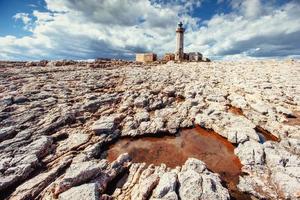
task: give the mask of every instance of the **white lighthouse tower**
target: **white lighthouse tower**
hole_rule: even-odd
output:
[[[175,60],[178,61],[182,61],[184,58],[184,33],[185,29],[182,27],[183,25],[181,21],[178,25],[178,26],[176,30],[176,43]]]

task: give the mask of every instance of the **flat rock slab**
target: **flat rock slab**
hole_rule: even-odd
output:
[[[63,152],[66,151],[74,149],[84,144],[89,141],[90,137],[90,135],[81,133],[71,133],[67,139],[62,141],[57,149],[57,151]]]
[[[100,120],[95,121],[91,127],[91,131],[92,130],[97,134],[108,133],[112,133],[115,129],[118,123],[122,118],[123,117],[122,115],[114,114],[115,115],[108,116],[104,116],[99,119]]]
[[[72,188],[60,194],[58,199],[61,200],[99,200],[99,192],[95,183],[91,183],[89,184],[85,184],[78,186]]]

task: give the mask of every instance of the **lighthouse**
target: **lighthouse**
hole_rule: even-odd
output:
[[[177,27],[176,32],[176,43],[175,60],[178,61],[182,61],[184,58],[184,33],[185,29],[181,26],[183,26],[182,22],[180,22]]]

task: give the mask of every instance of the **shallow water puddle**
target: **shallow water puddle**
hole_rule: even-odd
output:
[[[220,174],[222,179],[226,182],[229,189],[234,193],[236,193],[236,185],[238,182],[238,178],[241,172],[241,164],[238,158],[234,153],[234,146],[224,138],[212,131],[206,130],[200,127],[189,129],[182,129],[177,136],[151,137],[144,137],[135,139],[129,138],[125,138],[118,141],[109,148],[107,160],[113,161],[121,154],[128,151],[134,162],[144,162],[148,164],[161,165],[159,164],[164,163],[169,167],[173,168],[177,166],[182,166],[189,157],[193,157],[204,161],[209,169]],[[234,197],[239,194],[233,195]]]
[[[277,137],[266,130],[259,126],[258,125],[255,129],[260,138],[262,144],[263,143],[266,141],[274,141],[278,142],[280,140]]]

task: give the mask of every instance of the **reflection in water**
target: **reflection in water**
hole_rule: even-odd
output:
[[[234,152],[234,146],[224,138],[212,131],[208,131],[200,127],[198,127],[191,129],[185,129],[180,131],[178,136],[165,136],[161,138],[155,137],[144,137],[135,139],[129,138],[125,138],[120,140],[109,148],[108,153],[108,160],[111,161],[115,160],[119,155],[127,151],[135,163],[136,162],[144,162],[148,164],[161,165],[159,164],[164,163],[169,167],[173,168],[177,166],[182,166],[189,157],[193,157],[204,161],[209,169],[220,174],[222,179],[226,182],[228,187],[231,191],[231,195],[235,196],[239,195],[236,190],[236,185],[238,182],[238,178],[241,172],[241,164]]]
[[[258,134],[261,141],[259,142],[264,143],[266,141],[277,141],[278,143],[279,139],[278,138],[266,130],[259,126],[258,125],[255,129],[257,134]]]

